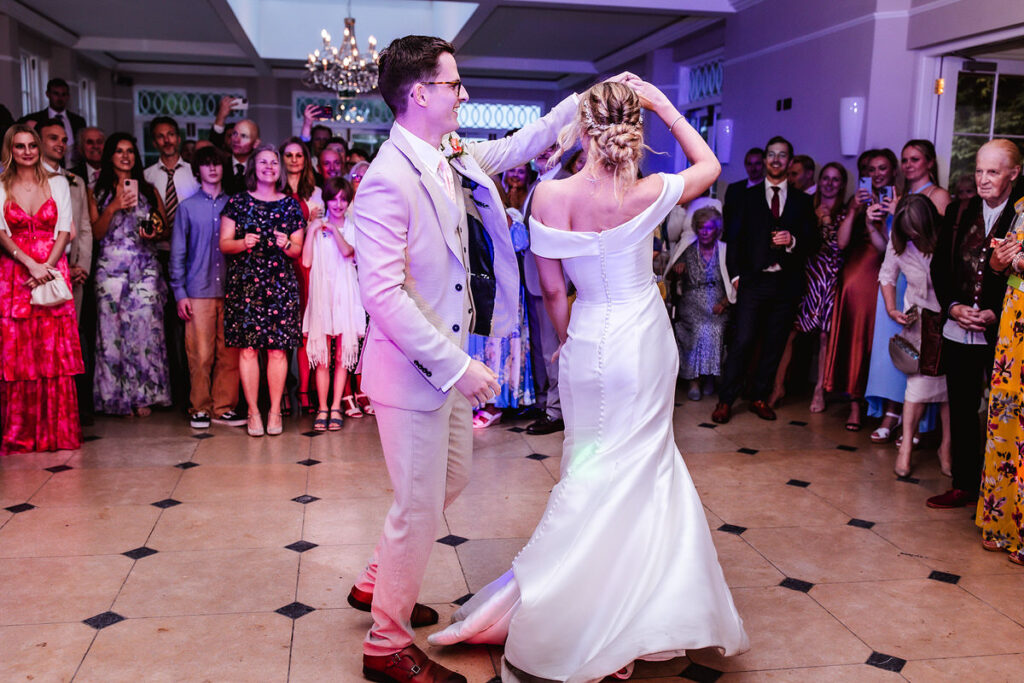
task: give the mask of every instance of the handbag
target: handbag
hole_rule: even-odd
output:
[[[942,314],[930,310],[913,307],[907,312],[913,320],[905,326],[900,334],[893,335],[889,341],[889,353],[895,367],[906,375],[919,374],[929,376],[937,376],[941,374],[939,370],[941,358],[942,336]]]
[[[152,211],[147,217],[140,222],[140,234],[146,239],[154,241],[165,241],[170,239],[172,235],[172,226],[164,220],[162,214],[157,211]]]
[[[36,286],[31,290],[31,304],[40,307],[56,307],[73,299],[72,293],[60,271],[49,267],[49,272],[54,275],[54,279]]]

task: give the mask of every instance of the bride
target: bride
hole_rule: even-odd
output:
[[[721,168],[712,151],[661,91],[634,76],[624,83],[598,83],[581,97],[576,119],[559,134],[559,155],[580,140],[589,153],[583,170],[570,178],[541,183],[532,201],[531,234],[547,310],[562,341],[558,359],[562,406],[566,425],[561,478],[553,490],[540,523],[505,575],[490,584],[455,613],[453,625],[427,639],[433,644],[505,643],[502,678],[507,683],[533,677],[575,683],[597,681],[610,674],[628,677],[635,659],[659,660],[682,656],[687,650],[715,646],[729,656],[748,649],[748,640],[721,571],[700,500],[674,441],[672,419],[678,358],[672,329],[652,272],[652,234],[673,207],[703,194],[717,178]],[[651,111],[663,120],[692,164],[678,175],[656,174],[637,181],[637,167],[643,152],[642,109]],[[578,290],[570,319],[563,268]]]

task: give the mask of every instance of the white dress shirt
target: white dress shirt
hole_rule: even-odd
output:
[[[191,166],[179,157],[178,161],[173,170],[175,189],[179,204],[190,197],[198,191],[200,186],[193,174]],[[153,185],[162,200],[166,201],[166,195],[168,175],[161,160],[144,170],[144,177],[147,182]]]
[[[779,187],[778,198],[779,196],[779,212],[780,218],[784,211],[787,195],[788,197],[788,182],[785,178],[778,185],[774,185],[766,178],[765,183],[766,200],[770,210],[774,192],[773,194],[772,187]],[[763,272],[776,272],[781,271],[781,267],[777,262],[764,269]],[[795,247],[796,241],[795,236],[791,234],[791,243],[784,248],[788,252],[792,252]]]
[[[67,111],[57,112],[48,106],[47,111],[48,118],[55,118],[59,116],[63,121],[64,126],[68,141],[67,142],[64,160],[65,160],[65,165],[70,166],[72,163],[72,159],[75,148],[75,137]]]

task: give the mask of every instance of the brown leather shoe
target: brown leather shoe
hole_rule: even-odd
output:
[[[464,676],[449,670],[432,660],[415,645],[410,645],[397,653],[391,655],[379,656],[363,655],[363,675],[366,679],[380,683],[468,683]]]
[[[724,424],[730,421],[732,412],[730,405],[724,402],[718,402],[711,416],[712,421],[719,424]]]
[[[942,494],[928,498],[926,504],[929,508],[946,509],[958,508],[977,503],[978,492],[971,493],[964,490],[953,488]]]
[[[434,609],[419,603],[415,603],[411,617],[411,625],[415,628],[437,624],[439,620],[439,615]],[[361,611],[370,612],[373,594],[362,591],[353,586],[347,600],[351,606]]]
[[[758,400],[750,403],[750,410],[763,420],[773,421],[777,419],[776,413],[774,411],[764,400]]]

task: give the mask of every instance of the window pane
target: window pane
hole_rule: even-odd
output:
[[[997,99],[994,131],[996,135],[1024,135],[1024,76],[1016,75],[1000,75]]]
[[[975,156],[978,149],[987,142],[987,136],[975,136],[953,135],[949,179],[955,179],[964,174],[973,177],[975,166]]]
[[[967,72],[960,72],[957,85],[954,131],[960,133],[980,133],[988,135],[989,131],[994,80],[994,74],[978,74]]]

